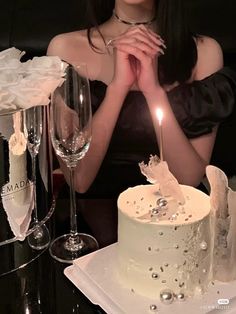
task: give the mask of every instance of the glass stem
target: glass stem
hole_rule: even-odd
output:
[[[38,223],[38,219],[37,206],[37,201],[36,184],[36,161],[35,157],[37,157],[33,154],[31,155],[32,161],[32,174],[33,188],[33,192],[34,208],[34,219],[35,223]]]
[[[74,173],[75,167],[69,167],[70,179],[69,177],[70,183],[70,233],[72,237],[77,236],[77,219],[76,206],[76,202],[74,184]]]

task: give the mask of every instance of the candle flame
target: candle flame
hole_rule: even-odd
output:
[[[163,117],[163,112],[159,107],[156,111],[157,118],[159,122],[159,124],[161,124]]]

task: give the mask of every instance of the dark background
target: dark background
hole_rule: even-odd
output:
[[[26,51],[32,55],[41,55],[45,54],[47,46],[51,38],[57,34],[86,27],[86,0],[0,0],[0,50],[13,46]],[[189,12],[188,17],[192,30],[200,34],[209,35],[218,40],[222,47],[227,58],[232,58],[232,63],[234,63],[233,56],[236,51],[236,0],[185,0]]]

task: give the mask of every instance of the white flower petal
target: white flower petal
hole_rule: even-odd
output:
[[[13,47],[0,52],[0,110],[4,109],[27,108],[39,105],[48,105],[50,95],[56,88],[56,87],[61,85],[63,81],[63,77],[65,74],[65,69],[69,65],[56,56],[50,56],[34,57],[33,59],[26,62],[19,61],[24,53]]]

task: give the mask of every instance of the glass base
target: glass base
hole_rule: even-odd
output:
[[[58,261],[71,264],[76,259],[82,256],[97,250],[99,247],[98,243],[96,239],[90,235],[82,233],[79,233],[75,236],[73,238],[71,234],[66,234],[59,237],[54,240],[51,244],[49,250],[51,256]]]
[[[36,229],[32,232],[32,233],[28,235],[27,240],[28,238],[28,243],[30,247],[36,250],[41,250],[47,247],[49,247],[48,246],[50,242],[50,236],[49,231],[45,224],[39,225],[38,228],[36,222],[33,227]]]

